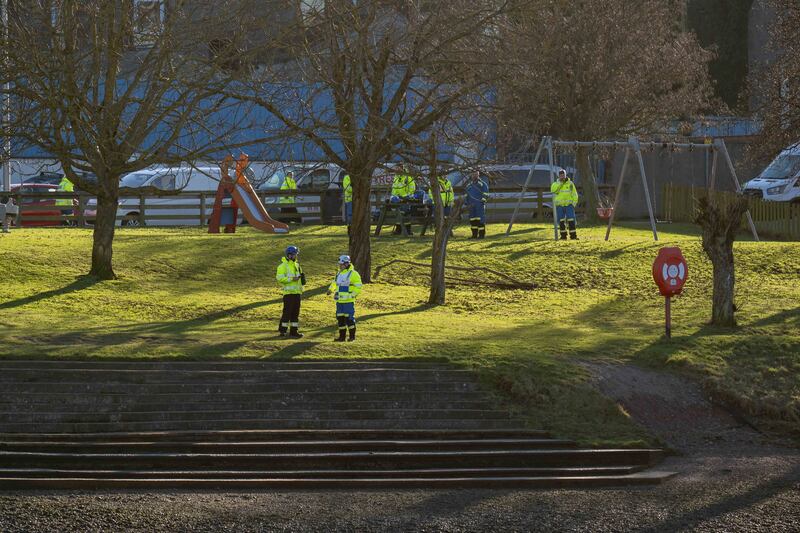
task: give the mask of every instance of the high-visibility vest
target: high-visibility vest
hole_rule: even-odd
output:
[[[450,207],[453,205],[454,197],[453,188],[451,182],[446,178],[440,177],[436,179],[438,179],[440,191],[440,195],[443,207]],[[428,195],[433,199],[434,195],[432,189],[433,188],[429,188]]]
[[[554,204],[557,206],[568,206],[577,204],[578,200],[578,195],[577,190],[573,182],[569,178],[562,183],[560,180],[556,180],[551,186],[551,191],[554,195]]]
[[[281,184],[280,190],[294,191],[297,189],[295,180],[293,178],[290,174],[287,174],[282,185]],[[284,204],[295,204],[295,196],[286,196],[280,198],[279,203]]]
[[[291,261],[283,256],[281,263],[277,268],[276,279],[281,286],[284,294],[302,294],[303,288],[300,277],[302,273],[302,269],[297,261]]]
[[[60,192],[74,192],[74,186],[70,180],[66,177],[62,177],[58,187]],[[73,201],[69,198],[63,198],[55,200],[55,205],[60,206],[73,206]]]
[[[351,183],[351,179],[349,175],[345,175],[342,182],[342,187],[344,195],[344,202],[352,202],[353,198],[353,193]]]
[[[414,195],[416,188],[416,184],[414,178],[409,175],[395,175],[393,181],[391,193],[392,196],[396,196],[401,198]]]
[[[348,303],[355,302],[356,298],[360,293],[362,289],[362,280],[360,274],[351,266],[338,272],[336,277],[329,287],[329,291],[335,294],[336,303]]]

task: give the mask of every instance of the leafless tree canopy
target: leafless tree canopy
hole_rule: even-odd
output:
[[[351,175],[354,199],[350,252],[365,281],[369,281],[370,261],[369,228],[371,179],[376,168],[415,150],[430,131],[459,131],[457,115],[480,105],[491,80],[485,63],[489,60],[489,43],[497,38],[490,30],[496,16],[506,8],[503,2],[464,0],[441,2],[370,0],[335,0],[323,2],[305,2],[299,15],[301,23],[296,34],[287,40],[288,61],[268,65],[254,72],[244,99],[256,103],[277,119],[272,127],[303,138]]]
[[[8,53],[1,80],[10,82],[14,116],[11,126],[15,138],[36,146],[58,160],[70,181],[98,196],[98,206],[91,273],[102,278],[112,278],[111,250],[119,191],[120,176],[156,164],[176,164],[197,159],[225,145],[242,122],[221,116],[234,113],[223,93],[225,78],[218,73],[231,62],[237,51],[236,32],[228,17],[236,13],[228,2],[197,2],[174,4],[167,14],[156,1],[147,8],[132,0],[42,0],[28,2],[12,2],[7,40],[3,44]],[[95,173],[97,181],[86,180],[83,173]]]
[[[707,106],[711,94],[707,68],[710,55],[699,46],[694,35],[683,30],[681,20],[684,4],[683,0],[588,0],[580,2],[561,0],[539,0],[525,3],[503,29],[512,73],[504,81],[502,94],[505,107],[504,122],[511,129],[533,135],[547,133],[563,139],[581,139],[603,138],[645,131],[661,121],[693,115]]]
[[[774,58],[772,62],[751,72],[750,83],[759,98],[756,111],[762,122],[762,131],[753,148],[755,158],[764,159],[771,158],[784,148],[800,141],[800,4],[794,0],[770,0],[769,5],[776,16],[775,23],[770,32],[770,48]]]

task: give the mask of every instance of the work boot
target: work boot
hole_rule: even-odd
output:
[[[478,237],[478,229],[476,228],[471,228],[472,234],[471,239],[477,239]]]
[[[292,327],[291,329],[290,327],[289,337],[294,338],[303,338],[303,334],[299,332],[297,327]]]
[[[335,342],[344,342],[346,339],[346,335],[347,331],[346,328],[340,328],[338,331],[338,335],[339,336],[334,339]]]
[[[285,337],[287,334],[287,328],[282,325],[279,325],[278,330],[279,334],[281,337]]]
[[[570,233],[570,239],[573,240],[579,240],[577,234],[573,232],[574,233]]]
[[[354,325],[353,327],[349,329],[349,338],[347,339],[349,343],[350,342],[355,341],[356,333],[356,329]]]
[[[478,238],[480,239],[484,239],[486,235],[486,230],[484,229],[480,229],[479,232]]]

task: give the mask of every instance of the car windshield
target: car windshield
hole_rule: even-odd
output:
[[[260,185],[259,185],[258,189],[262,190],[279,189],[283,181],[284,173],[283,171],[276,171],[265,181]]]
[[[134,174],[129,174],[123,177],[120,183],[121,187],[140,187],[149,179],[153,176],[153,174],[147,173],[132,173]]]
[[[795,176],[800,170],[800,155],[781,155],[776,158],[762,173],[760,177],[767,179],[786,179]]]

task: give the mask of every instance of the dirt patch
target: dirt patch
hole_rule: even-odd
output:
[[[604,363],[584,362],[583,366],[591,372],[594,384],[601,393],[617,402],[629,416],[673,449],[687,453],[700,449],[707,450],[710,445],[716,448],[723,447],[758,446],[775,443],[775,439],[765,435],[724,409],[711,403],[699,385],[678,376],[654,371],[631,365]]]

